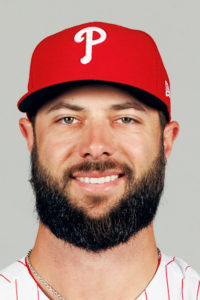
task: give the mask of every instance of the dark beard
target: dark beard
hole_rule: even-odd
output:
[[[35,144],[31,154],[31,177],[30,181],[36,196],[36,208],[40,221],[49,228],[52,233],[58,238],[86,250],[97,252],[111,248],[127,241],[142,229],[148,226],[153,220],[157,210],[164,185],[165,163],[164,152],[162,147],[159,155],[147,172],[139,180],[135,180],[134,171],[126,165],[122,165],[113,161],[95,162],[87,162],[76,166],[65,172],[62,179],[62,184],[52,177],[43,166],[39,163],[36,144]],[[70,198],[64,190],[66,187],[71,175],[75,171],[84,171],[95,170],[102,171],[117,168],[124,171],[127,180],[126,191],[116,206],[111,209],[107,214],[97,219],[89,217],[82,209],[74,206]]]

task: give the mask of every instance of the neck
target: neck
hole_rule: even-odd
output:
[[[40,224],[38,234],[35,245],[30,256],[30,261],[33,267],[42,278],[47,282],[66,299],[91,300],[91,299],[100,300],[116,299],[117,300],[132,300],[137,298],[144,290],[155,274],[158,262],[158,255],[154,237],[152,224],[138,233],[135,237],[130,239],[127,243],[119,245],[108,250],[98,253],[94,253],[75,247],[56,238],[44,225]],[[51,295],[48,290],[38,282],[41,287],[50,299],[59,299]]]

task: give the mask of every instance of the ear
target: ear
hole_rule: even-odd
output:
[[[173,143],[179,132],[179,124],[176,122],[175,121],[168,123],[165,127],[163,136],[164,144],[164,148],[165,156],[166,160],[167,160],[170,154],[172,149]]]
[[[33,128],[31,123],[28,119],[24,118],[21,118],[19,121],[19,126],[22,134],[25,138],[27,143],[27,146],[30,153],[31,151],[33,146],[34,140]]]

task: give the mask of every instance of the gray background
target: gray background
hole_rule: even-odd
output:
[[[24,0],[0,0],[0,96],[1,106],[0,129],[1,144],[0,149],[0,183],[1,195],[0,218],[0,268],[4,267],[18,258],[24,256],[33,245],[37,230],[37,219],[34,210],[34,198],[28,182],[29,172],[29,156],[25,142],[19,131],[18,120],[21,115],[16,108],[17,101],[26,91],[30,60],[34,47],[43,38],[67,27],[89,21],[106,21],[146,31],[153,36],[158,46],[170,77],[172,90],[172,117],[180,122],[181,131],[168,164],[165,190],[158,213],[155,224],[156,235],[159,246],[166,254],[180,256],[198,271],[200,271],[199,211],[200,207],[199,190],[199,170],[200,166],[199,153],[200,144],[199,119],[200,99],[199,101],[200,39],[199,35],[200,23],[199,13],[200,9],[199,0],[165,0],[125,0],[121,1],[113,0],[90,1],[36,0],[32,1]]]

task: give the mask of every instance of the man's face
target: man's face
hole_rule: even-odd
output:
[[[141,103],[128,93],[120,89],[109,86],[87,86],[72,89],[56,99],[42,107],[37,114],[35,125],[35,141],[32,153],[32,176],[31,181],[36,194],[38,214],[42,222],[49,227],[56,236],[80,247],[95,251],[102,250],[126,241],[140,230],[151,223],[155,214],[163,187],[165,161],[162,143],[159,115],[157,111]]]

